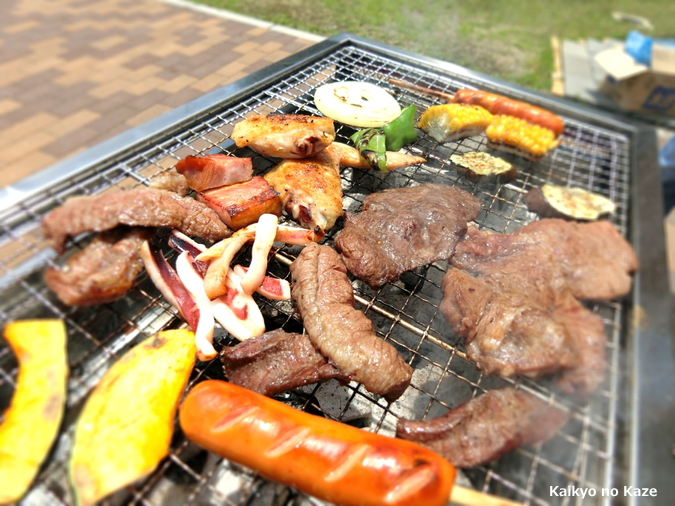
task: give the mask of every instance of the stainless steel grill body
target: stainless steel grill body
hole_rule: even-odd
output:
[[[332,382],[304,388],[283,397],[298,408],[314,410],[369,430],[392,435],[397,417],[434,417],[486,390],[516,384],[573,413],[572,421],[551,440],[539,446],[520,449],[491,464],[467,471],[462,478],[478,489],[531,504],[647,504],[643,499],[626,495],[624,486],[653,487],[659,490],[653,504],[670,504],[675,500],[674,463],[670,453],[675,442],[675,370],[661,217],[662,213],[654,131],[650,127],[625,123],[622,119],[536,94],[444,62],[424,58],[344,33],[126,133],[5,190],[0,217],[0,319],[3,326],[12,319],[62,317],[68,327],[70,368],[68,411],[61,437],[25,502],[29,504],[73,504],[65,472],[73,424],[88,393],[111,364],[145,335],[184,324],[144,274],[122,300],[92,308],[67,308],[42,284],[43,267],[60,262],[41,238],[40,218],[69,197],[146,184],[185,156],[223,151],[253,157],[256,172],[263,173],[275,163],[247,150],[237,150],[229,138],[233,125],[249,114],[276,112],[317,114],[312,98],[314,88],[328,81],[365,80],[393,89],[402,105],[417,104],[418,114],[439,101],[431,97],[391,87],[387,80],[393,78],[451,93],[464,86],[486,89],[542,106],[562,115],[567,125],[560,146],[537,164],[513,157],[519,176],[508,184],[471,183],[448,163],[452,153],[487,149],[481,136],[441,145],[423,135],[409,150],[428,159],[426,164],[385,174],[346,168],[342,174],[345,209],[356,212],[366,194],[388,188],[429,182],[456,186],[475,194],[484,206],[476,224],[496,232],[511,232],[536,219],[521,201],[527,191],[545,182],[586,188],[610,197],[618,206],[611,220],[633,243],[642,262],[632,295],[625,300],[587,306],[603,317],[607,334],[608,380],[587,404],[556,395],[547,381],[508,380],[484,375],[468,360],[438,309],[441,280],[448,263],[439,262],[406,275],[378,291],[354,280],[358,305],[373,321],[379,335],[393,344],[415,369],[411,388],[391,406],[355,384],[344,387]],[[317,504],[316,500],[267,481],[246,470],[201,451],[177,433],[170,455],[150,477],[112,497],[111,503],[156,504]],[[292,305],[258,299],[270,328],[302,329]],[[0,409],[8,405],[16,382],[17,363],[4,342],[0,340]],[[278,250],[269,268],[274,275],[288,278],[288,266],[299,250],[288,246]],[[197,366],[192,381],[223,377],[218,361]],[[559,496],[561,488],[595,490],[595,497]],[[344,141],[353,131],[339,125],[338,139]],[[216,337],[223,346],[233,342],[223,331]],[[71,252],[86,244],[86,237],[77,240]],[[325,239],[332,244],[334,231]]]

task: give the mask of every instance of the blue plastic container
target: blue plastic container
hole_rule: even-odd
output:
[[[652,47],[654,43],[675,47],[675,39],[654,39],[641,33],[641,32],[634,30],[627,35],[625,42],[625,51],[630,55],[638,62],[651,67]]]

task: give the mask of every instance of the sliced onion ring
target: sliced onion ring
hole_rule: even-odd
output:
[[[314,95],[314,101],[316,106],[322,114],[344,124],[357,127],[370,128],[379,127],[397,118],[401,113],[401,107],[393,96],[383,88],[371,83],[356,81],[344,81],[326,84],[317,88]]]

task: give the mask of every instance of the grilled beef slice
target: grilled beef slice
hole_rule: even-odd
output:
[[[95,237],[89,245],[68,260],[63,269],[47,268],[44,274],[46,284],[64,304],[71,306],[90,306],[113,301],[124,295],[132,286],[143,265],[140,255],[140,245],[153,237],[155,230],[150,228],[134,228],[120,227],[113,230],[104,232]]]
[[[531,223],[515,232],[519,235],[527,235],[543,246],[550,250],[555,260],[560,263],[564,276],[574,295],[577,299],[594,301],[615,299],[629,293],[632,285],[632,274],[638,270],[638,259],[631,245],[609,221],[604,220],[587,223],[570,222],[562,219],[542,219]]]
[[[518,375],[537,378],[575,365],[572,343],[567,329],[560,323],[553,319],[545,306],[517,291],[504,291],[487,279],[472,276],[460,270],[452,268],[446,274],[442,283],[444,297],[440,307],[443,314],[457,335],[463,338],[467,354],[485,374],[496,374],[507,377]]]
[[[55,209],[45,216],[42,223],[45,236],[57,252],[62,253],[69,238],[87,232],[108,230],[120,225],[154,227],[164,227],[176,229],[190,236],[195,236],[210,242],[214,242],[229,236],[231,232],[214,211],[207,206],[191,198],[179,196],[171,191],[142,187],[128,190],[104,193],[99,195],[74,197],[69,199],[61,206]]]
[[[448,270],[442,284],[444,298],[441,304],[442,312],[457,334],[464,339],[468,355],[486,372],[509,376],[517,374],[536,378],[554,372],[562,372],[558,382],[564,391],[584,397],[590,394],[602,383],[606,366],[605,353],[606,338],[602,319],[581,305],[578,298],[625,294],[630,288],[630,273],[638,265],[631,261],[632,249],[609,224],[588,223],[582,224],[555,219],[544,219],[526,226],[512,234],[496,234],[469,229],[465,240],[459,243],[451,262],[454,267]],[[601,250],[600,244],[605,238],[605,248],[615,248],[618,259],[610,260],[611,254]],[[592,286],[584,280],[585,276],[594,279]]]
[[[175,170],[170,170],[153,177],[148,186],[151,188],[170,191],[184,198],[190,191],[186,178]]]
[[[337,236],[335,245],[349,271],[372,287],[377,288],[399,277],[402,273],[436,261],[448,259],[453,253],[456,243],[466,231],[467,223],[475,219],[481,210],[481,205],[475,197],[465,191],[444,185],[424,184],[416,187],[390,189],[369,195],[364,199],[362,211],[354,214],[347,214],[343,230]]]
[[[307,384],[322,382],[334,378],[346,382],[350,381],[338,368],[319,353],[306,334],[290,333],[278,329],[244,341],[233,347],[225,348],[220,356],[226,377],[233,383],[270,397]]]
[[[547,404],[530,394],[516,388],[506,388],[487,392],[451,410],[439,417],[423,421],[413,421],[399,418],[396,433],[397,437],[415,442],[427,447],[441,455],[454,465],[461,468],[469,468],[492,461],[522,445],[533,445],[547,440],[568,422],[569,415],[563,411]]]
[[[350,379],[361,383],[369,392],[381,395],[390,402],[399,397],[408,386],[412,375],[412,368],[406,363],[393,346],[376,336],[372,323],[363,313],[354,308],[354,295],[345,267],[338,254],[330,246],[311,243],[305,247],[290,268],[293,280],[292,295],[310,339],[319,351],[332,362]]]
[[[574,355],[574,365],[563,370],[557,381],[563,391],[582,397],[586,397],[604,382],[606,366],[606,336],[603,321],[599,316],[583,307],[574,297],[570,296],[558,304],[553,311],[552,318],[563,325],[567,329]]]

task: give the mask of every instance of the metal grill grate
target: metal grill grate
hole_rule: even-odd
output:
[[[168,170],[183,156],[223,151],[253,158],[256,171],[262,174],[275,164],[248,150],[235,150],[229,136],[235,123],[251,113],[294,112],[317,114],[312,101],[313,89],[326,81],[367,80],[393,89],[402,105],[417,104],[418,114],[439,101],[431,97],[390,87],[388,76],[450,93],[468,84],[460,78],[454,79],[351,46],[331,53],[236,103],[214,104],[208,114],[189,118],[140,146],[133,146],[34,194],[0,215],[0,324],[20,318],[55,317],[64,319],[68,328],[70,369],[68,410],[62,435],[25,504],[73,504],[73,498],[67,483],[67,461],[72,428],[85,397],[109,366],[137,341],[160,330],[184,324],[143,273],[134,288],[121,300],[93,308],[68,308],[61,305],[40,279],[43,268],[61,261],[44,244],[40,234],[40,218],[69,197],[137,186]],[[546,382],[502,379],[483,375],[468,361],[437,307],[443,295],[439,286],[448,263],[438,262],[374,291],[356,279],[357,306],[372,320],[379,336],[393,343],[415,370],[411,386],[399,400],[389,406],[355,384],[343,388],[334,382],[302,388],[283,397],[288,403],[370,430],[392,435],[398,417],[425,418],[436,416],[483,391],[514,383],[574,413],[571,422],[549,441],[533,448],[521,448],[491,464],[466,471],[464,476],[475,488],[534,505],[573,504],[575,499],[551,497],[550,486],[603,488],[614,487],[615,444],[625,309],[620,302],[588,306],[603,317],[607,334],[608,380],[587,405],[556,396]],[[586,188],[610,197],[618,206],[611,220],[625,236],[629,233],[630,144],[626,136],[566,117],[566,127],[561,146],[537,164],[500,154],[518,166],[518,178],[507,184],[469,182],[447,161],[454,152],[486,150],[484,137],[473,137],[441,146],[423,135],[410,151],[429,159],[425,164],[387,174],[344,168],[342,175],[345,209],[356,212],[366,194],[388,188],[429,182],[456,186],[477,195],[484,208],[476,221],[480,228],[510,233],[535,219],[521,200],[527,190],[546,182]],[[287,504],[319,504],[316,500],[257,477],[254,473],[207,454],[189,442],[177,431],[170,455],[149,478],[114,495],[110,503],[157,505],[185,504],[268,505]],[[281,327],[291,331],[303,328],[290,303],[258,299],[270,329]],[[0,409],[7,406],[14,390],[18,365],[4,342],[0,340]],[[277,250],[269,268],[274,276],[288,277],[288,265],[299,249],[285,246]],[[197,365],[191,384],[206,378],[222,378],[219,362]],[[340,125],[337,140],[346,141],[352,130]],[[222,346],[233,344],[223,333],[216,338]],[[70,248],[71,253],[86,244],[86,236]],[[610,502],[607,498],[595,497],[591,503]],[[326,240],[332,244],[334,231]]]

